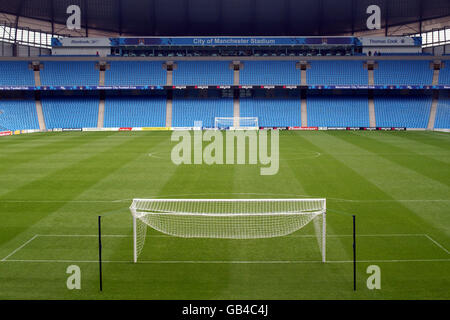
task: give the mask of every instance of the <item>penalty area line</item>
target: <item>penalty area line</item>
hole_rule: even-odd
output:
[[[1,260],[2,262],[7,261],[7,259],[13,255],[24,247],[40,235],[36,234],[34,236],[20,246],[14,250],[9,254]]]

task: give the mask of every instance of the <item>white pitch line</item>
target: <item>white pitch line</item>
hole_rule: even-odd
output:
[[[422,234],[357,234],[356,237],[425,237],[428,235]],[[40,234],[39,237],[98,237],[98,235],[94,234]],[[276,237],[279,238],[316,238],[316,235],[288,235],[286,236]],[[101,237],[107,237],[128,238],[133,237],[132,235],[106,234]],[[327,239],[328,238],[354,237],[352,234],[344,234],[342,235],[327,235]],[[147,235],[147,237],[162,238],[172,238],[176,239],[176,237],[168,235],[162,235]],[[252,240],[250,239],[227,239],[230,240]],[[193,239],[201,239],[199,238],[190,238]]]
[[[35,234],[32,238],[27,241],[19,247],[17,248],[8,255],[1,260],[2,261],[6,261],[6,259],[7,259],[14,254],[24,247],[29,243],[35,239],[35,238],[39,236],[38,234]]]
[[[323,262],[319,260],[280,260],[266,261],[262,260],[248,261],[219,261],[213,260],[209,261],[203,260],[162,260],[156,261],[138,261],[138,264],[322,264]],[[450,259],[403,259],[405,260],[397,259],[390,260],[358,260],[357,263],[390,263],[413,262],[450,262]],[[12,259],[1,261],[2,262],[12,262],[35,263],[98,263],[98,260],[21,260],[17,260]],[[326,261],[325,264],[336,264],[353,263],[352,260],[336,260],[332,261]],[[114,263],[133,264],[133,261],[118,261],[106,260],[101,263]]]
[[[437,246],[440,248],[448,254],[450,254],[449,250],[448,250],[443,246],[428,235],[426,234],[423,235],[425,236]]]

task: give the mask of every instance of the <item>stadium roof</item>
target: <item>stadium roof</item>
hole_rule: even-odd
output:
[[[120,34],[140,36],[231,35],[243,36],[248,35],[333,35],[346,34],[366,30],[367,7],[374,4],[380,6],[382,13],[382,26],[394,26],[443,17],[450,15],[450,0],[0,0],[0,13],[3,13],[50,22],[54,24],[64,24],[68,16],[65,11],[69,5],[76,4],[82,8],[82,24],[89,35],[89,30],[100,30]]]

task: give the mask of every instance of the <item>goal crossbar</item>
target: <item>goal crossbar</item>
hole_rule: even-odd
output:
[[[258,118],[256,117],[215,117],[215,121],[214,126],[217,129],[221,127],[243,128],[259,128],[258,122]]]

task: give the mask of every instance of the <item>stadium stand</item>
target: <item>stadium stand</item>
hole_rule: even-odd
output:
[[[162,62],[136,61],[114,61],[110,63],[110,69],[105,72],[105,86],[114,85],[122,85],[126,86],[143,85],[166,85],[166,72],[162,66]]]
[[[197,61],[193,62],[189,61],[180,61],[176,63],[177,67],[173,71],[173,85],[233,85],[233,71],[230,67],[230,61]]]
[[[0,100],[0,124],[1,130],[14,130],[35,129],[39,129],[39,125],[37,115],[35,101],[33,100]]]
[[[368,101],[367,96],[361,95],[362,96],[318,95],[308,95],[307,102],[308,126],[327,127],[370,127],[369,118]]]
[[[432,100],[431,96],[419,95],[407,95],[405,96],[393,95],[374,96],[375,113],[377,126],[380,127],[397,127],[420,128],[427,128]]]
[[[212,128],[215,124],[215,117],[233,117],[233,99],[229,98],[211,97],[206,98],[192,97],[184,97],[181,95],[175,95],[173,100],[172,115],[172,127],[190,127],[194,126],[194,121],[202,121],[204,127]]]
[[[105,99],[105,127],[165,127],[166,111],[166,97],[133,96],[119,97],[112,96]]]
[[[95,62],[90,62],[66,61],[62,62],[50,61],[43,62],[44,68],[40,71],[41,85],[54,86],[95,86],[99,85],[99,71],[95,67]]]
[[[33,71],[28,68],[29,62],[15,61],[0,62],[0,86],[34,86],[35,84]]]
[[[42,106],[47,129],[60,128],[88,128],[97,127],[99,99],[95,97],[72,96],[70,97],[64,96],[66,97],[42,97]]]
[[[366,69],[364,69],[362,61],[312,61],[310,64],[311,68],[306,71],[307,85],[368,85],[368,73]]]
[[[378,68],[374,68],[374,77],[375,85],[431,85],[433,78],[433,71],[430,67],[430,61],[416,61],[411,60],[407,61],[378,61]]]
[[[257,97],[253,98],[242,98],[240,101],[240,117],[258,117],[258,123],[260,127],[278,127],[301,126],[301,103],[299,98],[270,98]]]
[[[301,85],[301,73],[299,69],[296,69],[296,61],[245,61],[240,71],[240,84],[247,85]]]
[[[450,96],[448,92],[447,93],[441,92],[438,103],[437,107],[435,125],[434,127],[438,129],[450,129]]]
[[[439,84],[442,85],[450,85],[450,62],[446,62],[445,67],[440,69],[439,74]]]

